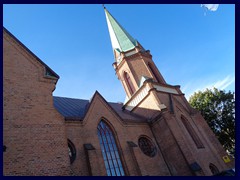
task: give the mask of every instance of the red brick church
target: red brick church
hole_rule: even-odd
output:
[[[228,156],[200,113],[191,107],[179,87],[167,84],[153,61],[149,50],[147,50],[126,31],[105,8],[106,17],[114,54],[114,61],[113,66],[119,80],[122,84],[127,96],[125,103],[110,103],[96,91],[91,100],[76,99],[64,97],[56,97],[52,95],[57,83],[59,76],[7,30],[3,27],[3,157],[3,175],[34,175],[113,176],[209,176],[231,167],[233,162],[227,162]]]

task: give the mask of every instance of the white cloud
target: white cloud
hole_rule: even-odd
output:
[[[213,89],[214,87],[218,89],[223,90],[230,86],[231,84],[235,82],[235,76],[231,75],[229,75],[224,78],[224,79],[213,82],[206,82],[204,79],[200,84],[199,82],[191,83],[186,84],[183,88],[182,88],[186,98],[189,99],[190,96],[195,92],[199,91],[203,91],[207,89]],[[192,88],[189,88],[190,87]]]
[[[235,77],[233,76],[232,78],[229,74],[228,76],[223,79],[224,80],[217,81],[217,82],[210,85],[204,88],[207,89],[205,88],[213,89],[213,87],[217,88],[218,89],[224,90],[225,89],[231,84],[234,82],[235,82]]]
[[[220,4],[201,4],[201,7],[204,7],[211,11],[216,11],[218,9],[219,5]]]

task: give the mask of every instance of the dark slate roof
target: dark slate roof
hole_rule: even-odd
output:
[[[76,99],[72,98],[58,97],[54,96],[53,98],[54,102],[54,106],[60,114],[61,114],[66,118],[70,118],[70,117],[74,118],[78,118],[82,119],[84,116],[86,111],[89,104],[89,102],[88,100]]]
[[[62,97],[58,97],[54,96],[53,98],[54,102],[54,106],[59,113],[63,115],[66,119],[79,120],[83,120],[84,116],[87,111],[90,104],[89,100],[78,99]],[[124,120],[128,121],[129,122],[146,122],[145,118],[142,117],[132,113],[127,110],[124,110],[123,112],[122,108],[123,104],[121,103],[119,103],[107,102],[113,110],[114,111]]]

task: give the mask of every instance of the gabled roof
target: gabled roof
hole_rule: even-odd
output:
[[[60,114],[64,116],[66,118],[73,118],[82,119],[84,116],[86,112],[88,106],[90,102],[88,100],[78,99],[62,97],[58,97],[54,96],[53,98],[54,102],[54,106]]]
[[[106,8],[104,8],[107,21],[109,31],[112,44],[113,49],[121,52],[125,52],[135,48],[137,45],[137,41],[122,27],[112,15],[108,12]]]
[[[87,112],[91,102],[89,100],[77,99],[72,98],[60,97],[53,96],[54,106],[59,113],[63,116],[64,116],[66,120],[70,119],[73,120],[82,121],[83,120],[85,115]],[[104,98],[103,99],[110,107],[121,119],[126,121],[129,122],[146,122],[146,119],[142,117],[130,112],[127,110],[122,110],[123,103],[106,102]],[[98,92],[97,92],[100,96],[101,97],[102,97]],[[93,98],[95,96],[94,94]]]
[[[54,77],[58,79],[60,78],[59,75],[58,75],[48,66],[40,59],[31,51],[21,42],[11,33],[4,27],[3,28],[3,32],[5,32],[12,38],[21,46],[30,54],[45,67],[46,71],[45,72],[46,74],[44,75]]]

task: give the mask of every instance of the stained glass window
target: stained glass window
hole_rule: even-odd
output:
[[[154,144],[148,139],[145,137],[140,137],[138,141],[138,144],[143,153],[148,156],[153,157],[156,155],[156,148]]]
[[[108,176],[123,176],[125,175],[122,164],[119,154],[118,150],[113,133],[109,126],[103,121],[100,121],[100,122],[98,126],[98,136],[100,143],[102,153],[106,170]]]

